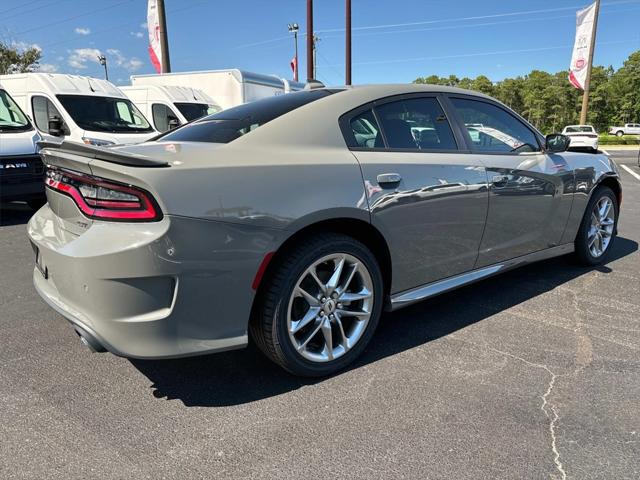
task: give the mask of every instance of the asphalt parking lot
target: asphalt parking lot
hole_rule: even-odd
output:
[[[81,345],[66,321],[43,303],[32,287],[33,255],[25,234],[30,211],[25,205],[9,205],[0,209],[0,478],[150,478],[303,478],[602,479],[640,478],[640,180],[621,169],[625,191],[618,236],[609,264],[594,269],[578,268],[562,258],[529,266],[385,316],[375,339],[354,368],[326,380],[308,381],[289,376],[264,358],[253,348],[205,357],[165,361],[133,361],[106,354],[92,354]],[[636,152],[623,152],[613,157],[639,175]]]

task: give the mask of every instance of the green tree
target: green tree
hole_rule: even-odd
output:
[[[38,68],[40,59],[42,54],[40,49],[33,47],[23,49],[0,42],[0,74],[6,74],[35,71]]]

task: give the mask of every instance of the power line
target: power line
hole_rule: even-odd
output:
[[[27,2],[10,8],[2,11],[0,11],[0,15],[4,15],[6,13],[14,10],[19,9],[37,2],[41,1],[43,0],[33,0],[28,2]],[[3,17],[3,19],[10,18],[11,18],[11,16],[9,17]]]
[[[356,31],[403,27],[410,26],[427,25],[443,23],[456,22],[508,17],[513,16],[536,14],[579,9],[584,6],[579,6],[563,7],[555,8],[501,13],[495,14],[469,17],[441,19],[425,21],[388,24],[373,25],[357,27],[353,27],[352,30]],[[277,37],[271,39],[240,45],[234,48],[245,48],[279,42],[289,38],[290,37]],[[623,4],[638,3],[640,0],[621,0],[601,4],[604,6],[615,6]],[[326,29],[316,31],[319,33],[325,33],[344,32],[344,28],[337,28],[335,29]],[[474,25],[456,25],[447,28],[466,28]],[[407,30],[400,31],[392,33],[403,33]],[[509,23],[507,22],[496,22],[496,24]],[[527,19],[526,21],[539,20],[537,19]],[[379,34],[388,33],[392,32],[380,32]],[[335,37],[325,37],[329,39]],[[300,35],[306,35],[304,32]],[[415,31],[423,31],[421,30],[412,30]],[[363,34],[357,36],[363,36]]]
[[[568,45],[534,48],[510,50],[506,50],[487,52],[479,52],[467,54],[461,54],[440,56],[422,57],[414,57],[399,59],[361,62],[354,63],[354,65],[380,65],[398,63],[403,63],[417,61],[424,61],[450,59],[498,55],[521,53],[530,53],[543,51],[563,49],[572,47],[572,44]],[[607,45],[629,43],[628,39],[624,40],[604,42],[599,42],[599,45]],[[336,66],[339,64],[335,64],[332,66]]]
[[[64,23],[100,12],[134,1],[135,0],[127,0],[99,9],[95,9],[89,12],[84,13],[63,19],[54,22],[50,22],[44,25],[32,28],[16,33],[16,35],[21,35],[35,31],[47,28]]]

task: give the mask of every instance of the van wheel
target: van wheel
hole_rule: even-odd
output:
[[[618,209],[618,202],[615,194],[610,188],[603,186],[597,188],[588,204],[575,241],[575,256],[581,264],[590,266],[601,264],[606,260],[615,239],[617,227]]]
[[[322,376],[331,374],[346,367],[360,355],[370,340],[378,324],[383,302],[383,281],[380,269],[374,256],[366,246],[352,238],[341,234],[328,233],[307,238],[291,248],[277,266],[273,274],[263,280],[266,284],[262,287],[259,307],[250,325],[250,334],[260,349],[272,360],[291,373],[302,376]]]

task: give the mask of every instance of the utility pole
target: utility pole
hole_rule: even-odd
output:
[[[600,6],[600,0],[596,0],[593,26],[587,69],[587,73],[585,81],[580,118],[580,124],[584,125],[587,121],[587,117],[589,97],[590,84],[593,62],[596,39],[597,26]]]
[[[162,69],[162,73],[167,73],[171,72],[168,40],[167,25],[166,20],[164,0],[157,0],[157,4],[159,21],[159,33],[162,56],[161,61]]]
[[[299,26],[296,22],[292,24],[288,24],[288,30],[294,34],[295,52],[294,79],[297,83],[299,77],[298,73],[299,69],[298,52],[298,36]]]
[[[351,44],[351,0],[346,0],[346,27],[345,34],[346,38],[345,41],[346,55],[345,62],[346,60],[345,71],[345,85],[352,85],[352,77],[351,73],[352,61],[351,55],[352,51]]]
[[[315,69],[314,67],[315,63],[314,58],[315,50],[314,46],[313,13],[313,0],[307,0],[307,33],[306,43],[307,69],[307,82],[309,82],[315,78],[315,74],[314,73]]]
[[[98,55],[98,59],[100,64],[104,67],[105,77],[105,78],[108,82],[108,76],[107,61],[106,56],[102,55]]]

